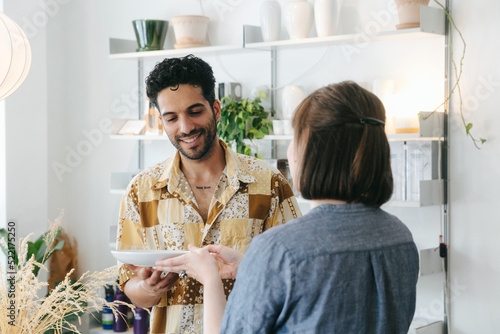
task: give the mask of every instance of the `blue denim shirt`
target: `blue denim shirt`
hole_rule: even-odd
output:
[[[313,209],[307,215],[265,232],[254,239],[239,268],[235,285],[228,301],[220,333],[320,333],[359,334],[376,333],[380,334],[407,333],[415,311],[416,287],[419,268],[418,252],[408,229],[399,219],[378,208],[359,204],[331,205],[326,203]]]

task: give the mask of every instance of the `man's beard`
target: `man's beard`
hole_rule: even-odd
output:
[[[198,160],[204,157],[211,148],[213,144],[216,137],[217,126],[215,118],[215,114],[214,116],[208,126],[209,127],[203,128],[195,129],[188,134],[177,135],[174,139],[169,136],[170,141],[179,152],[187,158],[191,160]],[[201,135],[200,137],[204,136],[204,141],[195,147],[191,149],[185,150],[181,147],[181,139],[184,138],[190,137],[197,134]]]

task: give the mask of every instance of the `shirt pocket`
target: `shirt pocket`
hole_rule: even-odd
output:
[[[220,244],[226,246],[245,252],[254,237],[262,232],[264,220],[260,219],[230,219],[228,220],[224,220],[220,222]]]

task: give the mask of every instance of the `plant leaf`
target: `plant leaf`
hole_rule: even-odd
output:
[[[484,144],[487,140],[482,138],[480,138],[481,144]]]
[[[466,126],[466,134],[469,135],[471,128],[472,130],[473,125],[472,123],[468,123]]]
[[[0,244],[0,246],[2,250],[7,257],[9,256],[9,250],[12,254],[12,256],[15,266],[17,266],[19,262],[17,252],[16,253],[15,245],[11,245],[14,246],[13,248],[8,249],[9,245],[8,240],[8,233],[6,229],[2,228],[0,230],[0,238],[4,240],[7,247],[3,246],[5,245]]]
[[[35,255],[35,258],[38,251],[39,247],[34,243],[30,241],[28,241],[27,246],[27,254],[26,261],[30,259],[32,255]]]
[[[250,146],[245,146],[244,150],[244,154],[250,156],[251,156],[251,150]]]
[[[8,234],[6,229],[2,228],[0,230],[0,238],[5,241],[5,244],[9,243],[8,242]],[[0,244],[0,246],[3,252],[7,257],[8,255],[8,251],[6,247],[2,244]]]
[[[254,128],[257,128],[259,125],[259,120],[256,116],[254,119],[253,117],[252,123],[251,123]]]
[[[60,250],[63,248],[64,244],[64,240],[60,240],[56,246],[50,251],[47,254],[45,260],[47,260],[55,251]]]
[[[46,256],[48,246],[43,239],[42,239],[37,251],[38,252],[34,255],[38,263],[39,262],[43,264],[47,259]],[[39,243],[38,242],[38,239],[37,241],[35,244]]]
[[[255,135],[255,136],[257,139],[261,139],[264,138],[265,134],[261,132],[257,132]]]
[[[263,100],[267,100],[267,94],[266,96],[265,92],[261,91],[258,92],[259,95]]]

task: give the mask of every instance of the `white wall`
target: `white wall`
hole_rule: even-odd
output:
[[[23,237],[33,232],[36,238],[47,229],[48,212],[47,207],[48,190],[47,175],[47,87],[46,76],[47,72],[46,63],[46,33],[41,29],[29,36],[32,52],[32,63],[29,75],[20,88],[5,101],[5,109],[2,113],[5,118],[5,140],[6,204],[6,218],[17,220],[17,238]],[[23,28],[41,8],[36,0],[23,1],[22,6],[16,0],[3,0],[4,13],[15,21]]]
[[[453,286],[451,297],[451,326],[453,334],[478,333],[497,333],[500,326],[500,264],[497,257],[500,252],[500,244],[497,239],[500,234],[500,215],[498,211],[498,189],[500,189],[500,145],[499,141],[500,117],[498,110],[500,103],[500,68],[497,61],[500,50],[497,33],[500,29],[498,18],[500,11],[499,1],[485,0],[471,1],[455,0],[452,3],[453,16],[467,43],[467,50],[462,81],[462,91],[465,104],[464,111],[467,121],[474,124],[472,132],[476,137],[482,137],[488,140],[479,151],[465,135],[459,112],[459,104],[457,98],[453,100],[450,123],[451,128],[450,139],[450,214],[451,218],[450,263],[451,279]],[[457,58],[461,49],[457,34],[454,34],[454,48]]]
[[[2,153],[0,155],[0,228],[4,228],[7,224],[6,219],[7,219],[6,206],[6,198],[7,192],[6,185],[6,154]],[[6,128],[5,105],[5,101],[0,101],[0,152],[5,152],[6,152],[6,133],[5,135]]]
[[[6,157],[4,153],[0,153],[0,228],[4,228],[7,226],[6,217]],[[5,152],[6,148],[5,141],[5,130],[6,126],[5,121],[5,102],[0,100],[0,152]],[[6,256],[2,253],[0,256],[0,265],[4,271],[6,268]],[[3,0],[0,0],[0,11],[3,12]]]

